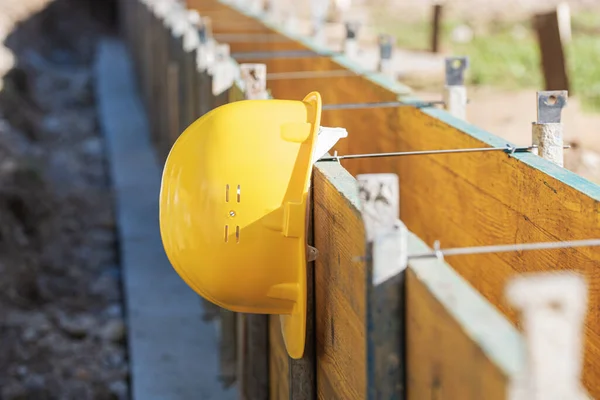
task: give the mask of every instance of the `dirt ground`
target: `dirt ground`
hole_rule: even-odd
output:
[[[0,277],[0,400],[32,399],[128,399],[128,370],[119,265],[116,249],[115,223],[103,144],[98,128],[91,70],[96,38],[106,31],[89,17],[89,10],[82,1],[0,0],[0,30],[6,37],[0,57],[3,79],[0,95]],[[40,14],[34,11],[46,7]]]

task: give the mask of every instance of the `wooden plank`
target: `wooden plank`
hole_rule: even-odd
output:
[[[402,222],[398,220],[399,204],[399,189],[397,174],[370,174],[358,176],[361,200],[361,208],[367,236],[366,261],[366,278],[367,372],[367,398],[371,400],[393,399],[397,400],[406,398],[404,369],[405,365],[404,302],[404,293],[405,271],[407,264],[407,250],[408,231]]]
[[[525,349],[522,337],[507,319],[502,315],[447,264],[436,259],[410,261],[406,276],[406,366],[408,399],[458,399],[465,400],[494,399],[503,400],[508,398],[508,392],[511,381],[522,368],[525,360]],[[431,251],[421,240],[410,234],[408,243],[409,253]]]
[[[302,57],[280,58],[259,58],[243,59],[244,63],[257,63],[267,65],[267,70],[268,74],[275,73],[289,72],[306,71],[321,71],[344,70],[336,63],[331,58],[323,56],[324,57]],[[250,50],[255,52],[255,46]]]
[[[241,400],[268,400],[269,396],[269,388],[268,384],[269,374],[269,352],[268,339],[269,335],[268,320],[268,316],[259,314],[245,314],[237,313],[237,320],[238,338],[237,355],[238,359],[237,380],[239,394]]]
[[[387,331],[389,336],[379,336],[379,340],[393,341],[392,331],[406,328],[408,354],[406,361],[408,399],[436,398],[485,399],[505,398],[511,377],[519,370],[524,356],[521,336],[508,320],[503,316],[447,264],[433,259],[409,263],[407,275],[406,322]],[[375,393],[371,398],[390,398],[375,390],[401,382],[396,373],[388,377],[392,381],[381,381],[383,374],[367,388],[365,379],[366,360],[378,359],[382,362],[382,351],[367,354],[366,307],[365,285],[372,273],[365,270],[361,262],[351,260],[358,255],[365,254],[364,233],[358,210],[358,196],[355,180],[336,163],[317,163],[315,170],[315,243],[321,253],[316,265],[317,393],[319,398],[344,399],[365,398],[368,389]],[[418,253],[431,251],[422,241],[409,233],[408,253]],[[395,286],[400,289],[402,280],[396,275],[385,288],[390,294]],[[399,314],[395,321],[403,321]]]
[[[316,376],[315,329],[315,273],[315,261],[307,262],[307,306],[305,345],[304,353],[302,359],[289,359],[289,400],[309,400],[316,399]],[[314,231],[313,216],[314,212],[313,207],[314,202],[312,187],[309,194],[307,230],[307,243],[312,246],[314,245]]]
[[[533,19],[533,24],[536,30],[541,58],[541,64],[545,80],[545,90],[570,90],[567,67],[559,23],[559,17],[557,9],[551,12],[535,15]]]
[[[269,386],[270,400],[288,400],[290,391],[289,378],[289,357],[286,350],[281,331],[279,316],[272,314],[269,318]]]
[[[431,52],[436,53],[440,53],[442,28],[443,4],[433,4],[432,20],[431,41]]]
[[[598,236],[600,188],[590,183],[585,184],[587,194],[569,184],[579,182],[583,185],[583,179],[532,154],[523,154],[512,157],[499,153],[495,154],[471,154],[467,156],[422,157],[398,160],[396,171],[400,174],[403,187],[401,198],[401,215],[411,230],[430,243],[439,239],[444,246],[458,246],[580,239]],[[503,290],[508,278],[515,274],[529,271],[570,270],[583,273],[590,282],[590,305],[586,325],[586,351],[584,371],[584,381],[594,396],[600,394],[600,353],[600,312],[598,308],[600,276],[600,253],[596,247],[562,250],[496,254],[460,257],[449,261],[472,285],[516,323],[516,314],[503,298]],[[421,111],[405,109],[399,112],[400,130],[399,150],[430,148],[433,143],[440,148],[478,147],[490,144],[444,123],[440,119]],[[444,210],[435,206],[440,203],[445,204]]]
[[[596,237],[598,233],[600,188],[571,173],[551,165],[531,154],[517,154],[510,157],[503,153],[473,153],[471,154],[353,160],[342,163],[352,173],[397,172],[401,178],[401,215],[410,229],[430,243],[439,239],[446,246],[461,246],[553,240],[568,240]],[[418,110],[407,106],[396,109],[344,110],[323,112],[323,124],[349,127],[350,135],[336,146],[340,154],[465,147],[505,146],[504,140],[449,117],[447,113],[438,109]],[[598,308],[600,277],[598,270],[600,255],[595,247],[563,250],[482,255],[461,257],[457,270],[516,324],[515,313],[505,304],[502,293],[506,280],[515,273],[533,270],[542,271],[558,268],[583,272],[591,282],[590,309],[587,320],[584,379],[589,390],[597,396],[600,392],[600,357],[596,356],[600,348],[600,312]],[[290,84],[272,82],[271,89],[274,97],[300,98],[308,86],[322,92],[325,104],[352,100],[350,96],[365,93],[362,86],[357,88],[352,77],[338,80],[328,79],[331,85],[340,89],[338,93],[327,85],[311,79],[304,87],[300,79]],[[383,101],[396,96],[392,89],[364,78],[375,97],[364,101]],[[487,265],[484,274],[481,265]],[[438,204],[446,204],[442,210]]]
[[[364,399],[366,392],[366,344],[365,313],[366,273],[364,263],[354,259],[365,254],[365,233],[358,205],[358,192],[355,180],[337,163],[317,163],[314,172],[314,224],[315,246],[320,252],[315,264],[315,294],[316,350],[317,363],[316,368],[317,397],[321,399]]]
[[[446,247],[590,238],[598,236],[600,188],[531,154],[507,155],[503,153],[473,153],[457,155],[445,155],[342,161],[351,173],[397,172],[401,182],[401,217],[410,229],[429,243],[438,240]],[[493,304],[498,307],[516,324],[516,313],[504,302],[503,289],[508,278],[519,272],[562,269],[582,272],[590,282],[590,307],[587,319],[584,379],[592,394],[600,393],[600,354],[600,310],[595,306],[600,300],[600,254],[595,247],[563,250],[465,256],[449,260],[450,264]],[[406,106],[395,110],[341,111],[336,125],[350,127],[350,136],[343,142],[344,154],[448,148],[504,146],[504,141],[464,124],[460,125],[467,133],[441,120],[450,118],[441,110],[420,111]]]
[[[219,308],[219,323],[220,327],[219,332],[219,348],[220,380],[226,389],[235,383],[237,376],[237,339],[236,335],[237,329],[237,318],[235,313],[221,308]]]

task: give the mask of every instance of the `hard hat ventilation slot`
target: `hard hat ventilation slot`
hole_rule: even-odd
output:
[[[241,197],[241,185],[238,185],[237,188],[237,202],[240,203]]]
[[[236,226],[236,242],[239,243],[240,241],[240,227],[238,226]]]
[[[229,184],[227,184],[226,187],[226,191],[225,196],[226,202],[229,202]]]
[[[225,242],[228,242],[228,238],[229,230],[228,225],[225,225]]]

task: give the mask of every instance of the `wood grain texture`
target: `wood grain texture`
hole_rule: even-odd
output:
[[[515,158],[502,153],[473,153],[466,156],[449,155],[402,158],[397,160],[396,170],[401,180],[401,217],[410,229],[430,244],[439,239],[444,247],[581,239],[599,237],[600,217],[598,199],[586,195],[560,180],[521,161],[537,156],[526,154]],[[505,302],[503,291],[508,278],[518,273],[533,271],[571,270],[584,273],[590,285],[590,304],[586,325],[586,351],[583,381],[594,396],[600,395],[600,310],[597,306],[600,299],[600,252],[597,247],[559,250],[465,256],[448,259],[449,263],[492,303],[516,323],[516,314]],[[481,147],[487,144],[419,110],[404,108],[399,111],[400,130],[397,151],[433,148]]]
[[[409,266],[406,272],[406,365],[408,398],[418,400],[422,399],[501,400],[507,398],[508,388],[511,380],[522,367],[525,359],[525,350],[522,337],[507,319],[503,316],[446,263],[435,259],[408,262]],[[426,252],[431,250],[417,237],[409,233],[409,252]]]
[[[320,250],[315,265],[315,303],[317,375],[317,398],[322,399],[364,399],[366,392],[366,364],[365,309],[366,279],[364,263],[354,259],[365,254],[365,233],[358,205],[358,192],[356,181],[337,163],[318,163],[314,171],[314,230],[315,246]]]

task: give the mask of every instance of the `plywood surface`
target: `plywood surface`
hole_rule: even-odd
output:
[[[523,365],[525,353],[522,337],[507,319],[503,316],[445,262],[433,259],[411,261],[406,273],[406,299],[407,309],[406,322],[407,380],[408,398],[418,400],[422,399],[501,400],[506,399],[510,381]],[[421,240],[410,234],[409,241],[409,252],[424,252],[431,251]]]
[[[355,181],[338,165],[327,163],[320,163],[314,170],[314,232],[315,246],[320,250],[315,265],[315,293],[317,376],[317,395],[319,399],[364,399],[366,392],[366,378],[365,297],[366,293],[364,263],[355,261],[354,257],[364,255],[365,249],[365,237],[360,213],[358,209],[358,191]]]

